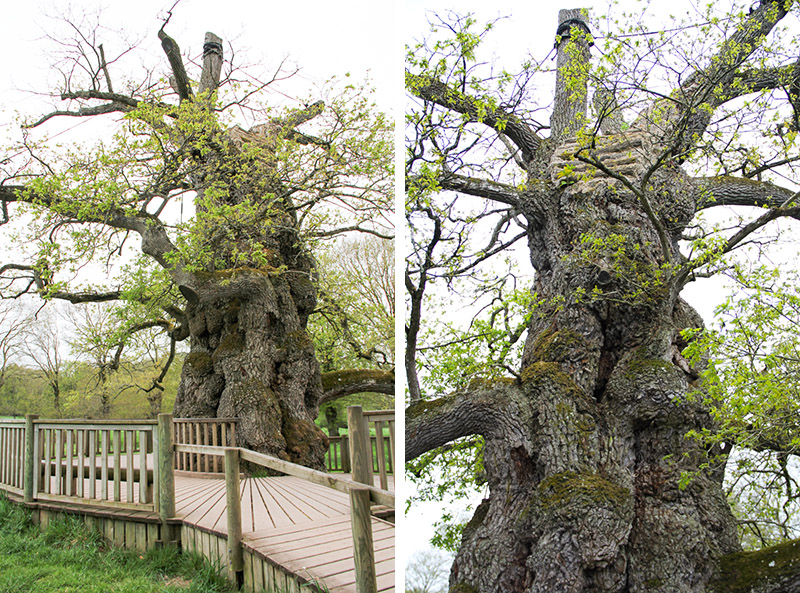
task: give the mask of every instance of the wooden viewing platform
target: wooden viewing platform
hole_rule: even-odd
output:
[[[357,406],[348,410],[350,440],[333,445],[327,466],[353,470],[352,478],[317,471],[235,446],[235,419],[173,419],[162,414],[157,421],[112,421],[99,423],[83,420],[39,420],[31,415],[24,421],[0,421],[0,489],[30,507],[39,523],[46,524],[55,513],[77,513],[115,545],[142,550],[179,541],[184,549],[196,551],[216,563],[246,591],[258,593],[313,591],[350,592],[394,591],[394,526],[393,521],[394,493],[377,485],[393,488],[394,420],[390,412],[364,413]],[[271,475],[263,477],[243,476],[239,470],[241,460],[266,469]],[[376,424],[376,435],[368,447],[369,423]],[[389,439],[384,438],[384,425],[389,427]]]

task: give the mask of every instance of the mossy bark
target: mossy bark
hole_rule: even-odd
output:
[[[196,287],[197,302],[188,305],[187,314],[190,320],[191,351],[186,359],[175,405],[175,415],[185,417],[238,417],[237,436],[240,445],[311,467],[322,468],[327,444],[326,437],[314,424],[322,391],[320,372],[313,345],[305,330],[305,322],[315,301],[304,283],[299,292],[292,277],[301,271],[270,274],[249,270],[241,270],[224,280],[206,276]]]
[[[717,428],[706,404],[686,395],[695,388],[701,372],[682,357],[682,329],[702,328],[702,319],[679,296],[694,270],[681,253],[681,243],[696,214],[712,203],[769,206],[776,217],[794,197],[792,190],[719,176],[717,184],[691,179],[681,166],[702,137],[714,109],[710,98],[721,84],[728,84],[779,19],[788,14],[789,4],[757,2],[705,71],[697,69],[670,96],[682,98],[643,106],[636,120],[624,132],[588,120],[585,103],[589,54],[585,14],[579,10],[561,10],[556,45],[558,72],[549,137],[529,139],[530,128],[513,116],[503,121],[503,130],[520,151],[514,155],[528,176],[523,188],[487,189],[488,181],[453,175],[443,166],[442,188],[497,200],[524,216],[537,299],[516,383],[475,384],[465,391],[410,407],[406,419],[407,460],[470,433],[484,436],[483,460],[489,492],[464,534],[451,571],[450,591],[521,593],[672,593],[800,591],[800,552],[794,544],[752,556],[740,554],[735,521],[723,491],[721,470],[703,470],[710,457],[702,444],[685,436]],[[421,99],[500,129],[490,118],[474,118],[470,99],[453,95],[443,82],[407,73],[407,88]],[[731,248],[767,218],[731,238]]]
[[[414,454],[473,431],[485,436],[484,461],[490,495],[480,507],[481,517],[465,532],[451,572],[451,588],[470,586],[481,592],[594,593],[700,593],[705,591],[719,557],[739,550],[734,520],[717,476],[697,472],[707,458],[704,449],[685,434],[715,428],[708,410],[686,395],[698,374],[681,356],[681,329],[701,327],[701,320],[679,296],[681,285],[675,270],[679,262],[677,240],[694,212],[693,198],[681,171],[657,172],[652,179],[651,203],[670,224],[670,251],[666,253],[638,198],[613,179],[597,179],[564,185],[557,179],[551,184],[534,183],[522,210],[528,219],[532,262],[537,271],[534,289],[543,303],[533,316],[517,382],[486,385],[433,402],[423,402],[408,410],[406,447]],[[697,475],[685,488],[681,483],[684,473]]]

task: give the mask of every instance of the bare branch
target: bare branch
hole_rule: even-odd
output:
[[[692,180],[696,193],[697,211],[717,206],[750,206],[772,208],[784,208],[799,198],[800,193],[766,182],[759,181],[743,177],[725,176],[696,178]]]
[[[395,377],[394,370],[388,371],[373,369],[352,369],[354,370],[335,371],[322,374],[323,393],[319,401],[319,405],[356,393],[381,393],[389,395],[395,395]]]
[[[104,51],[103,44],[99,44],[98,47],[101,64],[100,64],[104,74],[109,92],[113,94],[113,88]]]
[[[440,175],[439,182],[442,189],[460,192],[475,196],[489,199],[512,206],[518,206],[522,192],[512,186],[489,180],[468,177],[445,171]]]
[[[478,434],[487,437],[498,433],[514,431],[521,420],[517,407],[513,402],[513,395],[518,389],[515,383],[505,385],[499,382],[482,390],[465,391],[433,400],[421,401],[406,408],[405,453],[406,462],[412,460],[426,452],[446,444],[458,438]]]
[[[25,125],[24,128],[34,128],[41,125],[50,119],[58,116],[79,117],[83,117],[99,115],[116,112],[129,112],[132,108],[124,104],[114,102],[92,107],[85,107],[81,108],[76,111],[66,110],[57,110],[43,116],[38,120],[32,124]]]
[[[161,41],[163,49],[167,57],[171,67],[175,81],[175,86],[181,101],[188,100],[193,97],[190,81],[185,69],[178,44],[177,42],[164,32],[164,27],[167,23],[166,21],[158,32],[158,36]]]
[[[515,115],[508,113],[500,108],[493,108],[487,105],[482,105],[480,100],[472,97],[431,77],[414,74],[406,71],[405,78],[406,87],[413,95],[464,115],[468,117],[470,122],[482,123],[506,135],[521,150],[523,160],[529,162],[542,141],[531,129],[528,125]]]

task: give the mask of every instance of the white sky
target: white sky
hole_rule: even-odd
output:
[[[201,54],[205,31],[212,31],[223,38],[227,50],[227,42],[232,42],[237,53],[248,62],[273,68],[286,56],[303,68],[297,79],[279,84],[277,89],[292,96],[303,96],[307,88],[334,75],[343,76],[347,71],[360,78],[369,71],[386,105],[397,94],[391,86],[399,81],[393,59],[400,39],[394,28],[394,7],[392,3],[355,0],[288,2],[258,2],[254,0],[180,0],[166,30],[178,43],[183,51],[195,57]],[[23,107],[26,97],[14,91],[29,88],[48,74],[51,65],[43,51],[42,34],[54,26],[47,16],[65,12],[68,3],[43,0],[31,0],[7,6],[0,27],[6,59],[0,77],[0,96],[5,107]],[[122,29],[143,39],[143,47],[151,51],[162,61],[164,73],[168,68],[156,34],[168,9],[175,0],[142,0],[102,4],[94,0],[72,1],[73,11],[92,10],[102,6],[102,22],[112,30]],[[106,54],[113,54],[120,44],[113,34],[103,40]],[[111,70],[112,79],[122,75]]]

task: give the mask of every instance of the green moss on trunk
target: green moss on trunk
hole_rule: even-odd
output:
[[[715,576],[709,584],[708,589],[710,593],[748,593],[756,588],[772,585],[776,586],[784,579],[794,576],[796,580],[800,580],[800,538],[791,541],[752,552],[738,552],[724,556],[719,560],[718,569]],[[776,591],[779,589],[767,589]]]
[[[575,506],[582,507],[600,505],[613,508],[619,508],[625,506],[631,499],[631,491],[614,483],[597,474],[572,472],[568,471],[555,474],[544,479],[538,486],[540,503],[544,509],[570,508]]]

